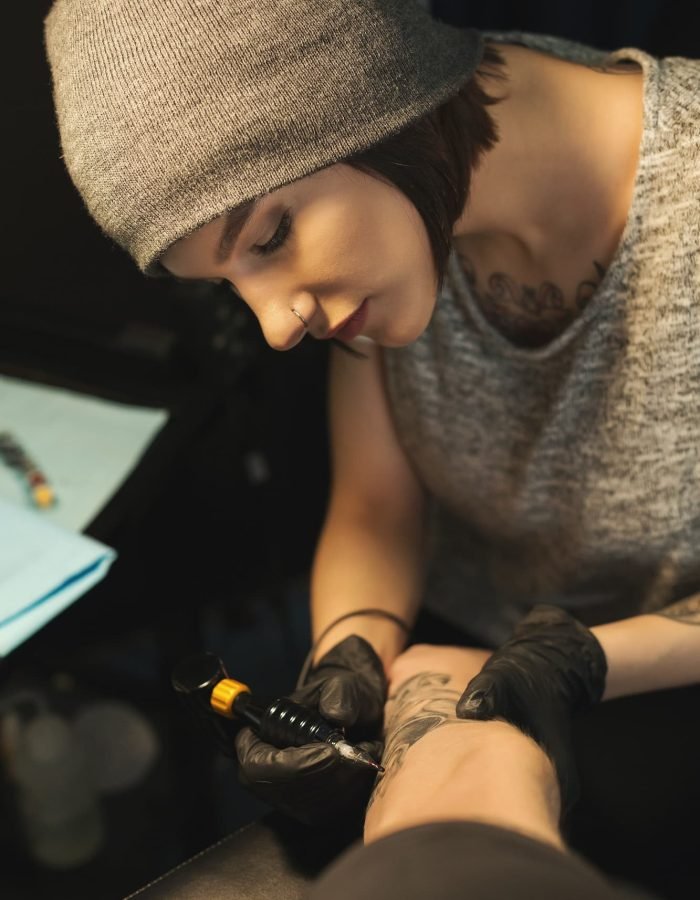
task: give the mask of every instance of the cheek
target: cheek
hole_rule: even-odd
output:
[[[300,258],[312,277],[320,282],[335,283],[342,289],[356,288],[361,284],[366,284],[376,272],[378,261],[381,257],[377,247],[378,236],[363,215],[354,214],[343,205],[335,209],[330,208],[322,215],[314,217],[313,226],[303,230],[300,224],[298,246]]]
[[[296,219],[297,229],[295,248],[304,275],[321,283],[332,285],[339,291],[349,291],[354,296],[376,292],[384,282],[388,283],[387,273],[396,271],[397,245],[395,204],[383,193],[378,197],[375,189],[352,188],[344,182],[338,189],[315,199],[312,203],[299,209]]]

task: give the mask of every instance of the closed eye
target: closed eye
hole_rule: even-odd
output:
[[[255,245],[252,249],[256,255],[267,256],[271,254],[283,246],[291,231],[292,225],[292,219],[290,211],[288,209],[283,215],[279,225],[275,233],[269,241],[263,245]]]

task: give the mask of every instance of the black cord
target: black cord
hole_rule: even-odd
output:
[[[399,626],[405,631],[408,636],[411,632],[411,628],[398,616],[386,610],[375,608],[369,608],[349,612],[342,615],[329,624],[315,641],[306,657],[296,684],[296,689],[303,686],[311,668],[315,652],[321,642],[336,624],[349,618],[361,615],[373,615],[389,619]]]

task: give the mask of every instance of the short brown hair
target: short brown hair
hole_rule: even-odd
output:
[[[452,98],[403,130],[366,150],[344,159],[342,163],[391,183],[404,193],[417,209],[425,224],[433,254],[439,285],[443,282],[451,246],[453,226],[463,213],[470,191],[472,174],[483,155],[498,142],[498,131],[487,107],[501,101],[487,93],[482,84],[482,78],[506,79],[505,60],[493,43],[487,41],[482,61],[474,74]]]

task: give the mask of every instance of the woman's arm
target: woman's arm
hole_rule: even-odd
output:
[[[353,610],[370,607],[389,610],[411,625],[416,615],[423,578],[424,495],[418,480],[396,438],[384,390],[379,348],[370,348],[368,360],[357,359],[332,348],[329,389],[332,483],[329,507],[313,563],[311,585],[312,631],[315,640],[334,619]],[[353,617],[334,626],[317,649],[316,660],[349,634],[358,634],[371,644],[387,668],[405,644],[406,636],[397,624],[378,617]]]
[[[627,695],[681,686],[700,682],[700,594],[673,603],[658,613],[642,615],[590,628],[604,649],[608,666],[604,700]]]

